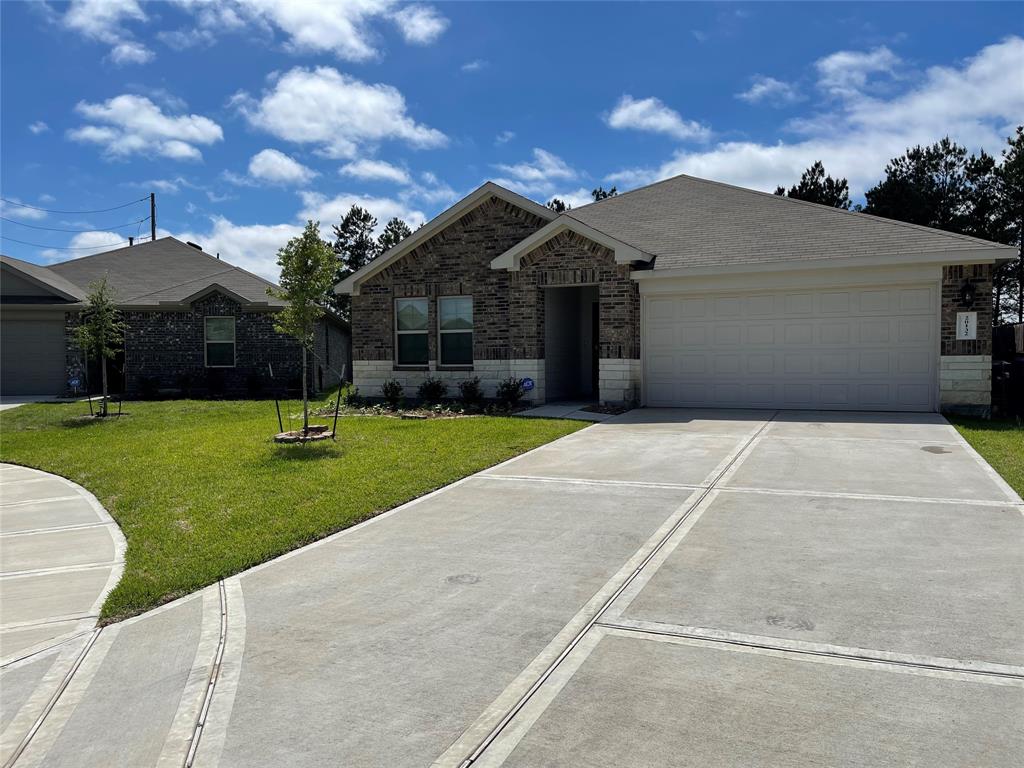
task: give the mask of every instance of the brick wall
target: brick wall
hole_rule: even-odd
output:
[[[992,267],[988,264],[973,265],[956,265],[943,267],[942,282],[940,382],[940,411],[988,416],[991,408],[992,328]],[[977,312],[977,340],[956,340],[956,314],[965,311]],[[964,284],[973,286],[975,295],[973,305],[967,306],[961,301],[961,292]]]
[[[437,297],[447,295],[472,295],[474,316],[474,360],[497,360],[510,358],[508,326],[509,307],[508,272],[489,268],[493,259],[544,225],[545,221],[498,198],[491,198],[361,285],[359,295],[352,297],[353,360],[390,361],[394,360],[393,326],[394,298],[429,297],[429,360],[437,361]]]

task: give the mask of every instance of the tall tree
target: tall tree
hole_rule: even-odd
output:
[[[405,221],[397,217],[393,217],[387,223],[377,240],[378,252],[383,253],[389,250],[407,237],[412,234],[412,231]]]
[[[571,205],[558,198],[553,198],[546,203],[546,207],[557,213],[561,213],[571,209]]]
[[[849,211],[851,205],[848,182],[846,178],[834,178],[827,174],[822,161],[816,161],[813,165],[804,171],[798,183],[790,188],[787,192],[783,186],[778,186],[773,194],[825,205]]]
[[[1024,126],[1018,126],[1014,135],[1008,138],[1007,146],[1002,150],[1002,164],[995,170],[999,180],[1000,198],[997,215],[1003,235],[1002,243],[1018,245],[1018,258],[1001,266],[996,273],[1004,289],[1005,303],[996,307],[998,319],[1000,310],[1006,316],[1015,316],[1018,322],[1024,322]]]
[[[123,345],[125,326],[116,308],[113,291],[108,285],[107,278],[103,276],[101,280],[91,283],[87,294],[85,306],[79,314],[79,323],[74,333],[77,344],[87,357],[91,355],[97,357],[101,362],[102,396],[99,414],[102,418],[108,415],[108,403],[109,397],[107,360],[114,358]]]
[[[319,223],[309,220],[301,235],[292,239],[278,251],[277,263],[281,270],[279,281],[280,289],[268,288],[266,293],[287,302],[287,306],[275,314],[275,329],[296,339],[301,345],[302,359],[303,434],[308,433],[308,418],[307,353],[312,348],[316,326],[325,313],[324,306],[335,282],[336,259],[330,245],[320,238]]]
[[[967,170],[969,160],[966,149],[947,137],[929,147],[916,146],[888,163],[885,169],[885,178],[865,193],[867,203],[864,209],[866,213],[955,232],[962,232],[966,224],[966,215],[969,205]]]
[[[613,186],[609,191],[600,186],[592,191],[592,195],[595,202],[603,200],[618,195],[617,187]]]
[[[340,223],[333,226],[334,238],[333,249],[336,259],[335,282],[339,282],[363,266],[379,254],[380,246],[372,234],[378,223],[370,212],[354,204],[341,219]],[[350,297],[332,294],[330,305],[345,319],[350,318]]]

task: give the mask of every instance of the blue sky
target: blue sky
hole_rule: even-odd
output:
[[[107,208],[157,192],[159,232],[190,239],[246,268],[273,278],[275,251],[312,216],[326,231],[354,201],[367,206],[381,221],[399,214],[416,226],[490,178],[544,203],[554,195],[582,205],[596,185],[630,188],[683,172],[765,190],[794,182],[804,167],[821,158],[830,172],[848,177],[855,197],[877,180],[886,161],[909,146],[949,135],[973,149],[999,150],[1015,124],[1024,121],[1024,15],[1019,4],[850,4],[400,3],[366,0],[337,3],[282,0],[139,2],[133,0],[85,0],[73,3],[3,2],[2,12],[2,197],[39,208],[74,212]],[[146,209],[142,204],[100,214],[49,213],[4,203],[3,253],[45,264],[78,256],[136,234]],[[57,232],[25,226],[81,230]]]

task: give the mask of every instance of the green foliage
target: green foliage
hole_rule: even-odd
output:
[[[401,219],[397,217],[393,217],[387,223],[377,240],[377,249],[378,253],[384,253],[392,248],[407,237],[412,234],[412,231],[406,223]]]
[[[277,263],[281,270],[279,281],[280,289],[267,288],[268,294],[288,302],[288,306],[275,314],[275,328],[280,332],[292,336],[308,349],[312,346],[314,333],[318,322],[325,314],[324,305],[334,285],[335,260],[330,246],[321,239],[319,233],[319,223],[309,220],[301,235],[292,239],[278,251]]]
[[[463,403],[468,406],[477,406],[484,400],[484,393],[479,376],[460,382],[458,386]]]
[[[75,339],[79,348],[89,357],[112,359],[123,345],[125,326],[116,307],[113,290],[109,286],[105,277],[90,284],[86,299],[86,305],[79,315],[80,321],[74,332]]]
[[[81,422],[82,404],[31,404],[0,413],[0,459],[56,473],[87,487],[113,515],[128,541],[124,575],[102,608],[104,622],[145,611],[311,542],[584,426],[582,422],[485,417],[415,421],[365,415],[339,418],[337,442],[310,444],[298,452],[272,443],[267,434],[278,426],[271,401],[175,401],[134,402],[127,418]],[[298,403],[280,402],[286,420],[297,411]],[[328,397],[316,405],[333,413],[334,400]]]
[[[571,205],[558,198],[553,198],[546,203],[546,207],[557,213],[561,213],[571,209]]]
[[[426,403],[431,404],[439,403],[446,397],[448,390],[448,385],[443,379],[431,376],[427,376],[419,386],[417,391],[417,395],[420,400]]]
[[[592,195],[595,202],[603,200],[618,195],[617,189],[614,185],[610,190],[604,190],[604,188],[600,186],[592,191]]]
[[[836,179],[826,174],[822,161],[817,161],[810,167],[804,171],[799,182],[787,191],[781,186],[777,187],[774,194],[846,210],[850,209],[851,203],[847,178]]]
[[[398,409],[404,401],[404,388],[401,382],[393,378],[384,381],[381,386],[382,396],[389,407],[393,409]]]
[[[517,405],[525,394],[524,380],[513,376],[501,381],[497,388],[496,396],[499,402],[510,407]]]

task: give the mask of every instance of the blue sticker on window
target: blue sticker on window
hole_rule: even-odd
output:
[[[522,381],[523,390],[527,392],[533,390],[535,385],[534,381],[530,378],[524,378]]]

